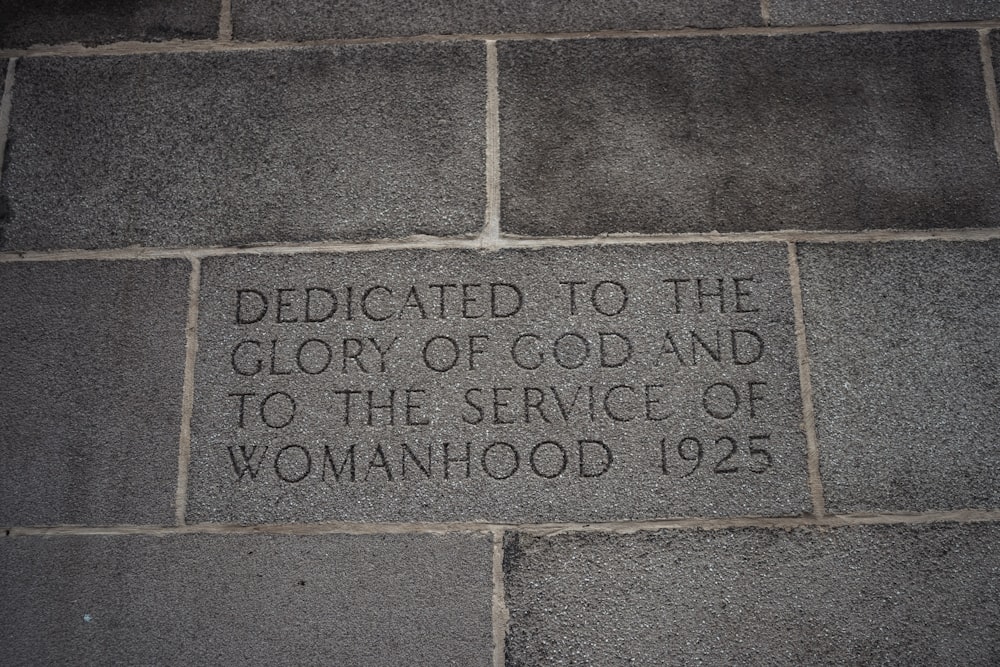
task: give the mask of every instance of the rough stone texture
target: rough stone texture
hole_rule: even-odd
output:
[[[439,0],[372,3],[359,0],[293,0],[234,0],[233,15],[234,36],[237,40],[346,38],[432,34],[477,34],[592,31],[605,30],[652,30],[685,27],[717,28],[736,25],[761,25],[759,3],[754,0],[682,0],[665,3],[648,0],[583,0],[551,2],[526,2],[522,0],[474,1]]]
[[[454,534],[445,536],[411,535],[354,536],[350,535],[295,536],[207,535],[22,538],[0,540],[0,577],[5,599],[0,611],[5,665],[71,664],[76,665],[142,664],[203,665],[491,665],[491,540],[485,536]]]
[[[993,144],[975,31],[700,38],[510,42],[498,44],[500,80],[503,230],[534,235],[648,232],[957,227],[996,225],[1000,220],[1000,173]]]
[[[755,529],[703,532],[669,531],[628,535],[566,534],[543,538],[523,536],[508,538],[505,559],[507,604],[511,612],[506,665],[617,665],[712,664],[767,665],[869,664],[892,665],[935,664],[992,665],[1000,660],[1000,528],[996,525],[938,525],[930,526],[853,527],[822,531],[768,531]]]
[[[993,57],[994,72],[995,82],[996,80],[1000,88],[1000,60],[1000,31],[993,30],[988,35]]]
[[[485,204],[484,173],[485,53],[482,43],[374,45],[206,54],[167,54],[124,57],[23,59],[19,62],[2,192],[9,200],[9,218],[2,228],[4,249],[146,245],[204,245],[398,236],[416,233],[444,235],[479,231]]]
[[[835,511],[917,510],[997,507],[1000,502],[1000,454],[995,441],[1000,428],[1000,274],[1000,243],[915,243],[872,244],[800,245],[802,283],[824,485],[828,508]]]
[[[4,469],[0,479],[0,525],[147,523],[172,523],[176,486],[189,264],[182,261],[0,263],[0,443]]]
[[[720,247],[708,245],[483,252],[433,251],[296,256],[232,256],[203,262],[189,510],[191,521],[250,522],[336,520],[442,521],[461,520],[528,521],[627,519],[696,515],[789,515],[809,511],[786,248],[781,243]],[[510,317],[474,317],[490,307],[489,284],[514,284],[522,293],[522,308]],[[306,323],[305,288],[324,288],[336,295],[338,308],[325,322]],[[496,287],[496,313],[513,312],[517,300],[511,287]],[[310,318],[320,320],[331,310],[331,297],[313,290]],[[576,315],[570,313],[568,286],[559,282],[581,280]],[[597,289],[597,313],[590,298],[601,281],[618,281],[629,293],[623,311],[619,288],[607,283]],[[611,452],[610,468],[600,444],[585,444],[582,474],[579,440],[601,440]],[[690,336],[693,330],[720,356],[717,362]],[[704,313],[697,313],[696,278],[702,278]],[[677,315],[674,288],[666,279],[679,279],[681,313]],[[732,390],[712,385],[728,381],[741,398],[734,415]],[[392,425],[388,408],[367,408],[389,403],[389,389],[395,390]],[[470,457],[469,463],[450,463],[445,479],[445,442],[449,459]],[[510,358],[518,335],[529,333],[516,350],[520,368]],[[402,446],[404,442],[428,470],[425,475]],[[380,284],[368,299],[371,320],[363,314],[363,296]],[[718,280],[723,279],[725,313],[719,310]],[[257,295],[237,290],[257,290],[269,300],[266,314]],[[356,460],[354,479],[349,472],[351,446]],[[463,319],[461,289],[470,300]],[[407,419],[407,389],[415,406]],[[386,351],[384,373],[376,345]],[[477,285],[434,289],[430,284]],[[738,303],[733,278],[742,279]],[[441,289],[447,294],[441,319]]]
[[[21,48],[39,44],[56,44],[78,42],[89,45],[122,41],[158,41],[174,39],[206,39],[215,37],[218,30],[220,3],[216,0],[88,0],[84,2],[69,0],[0,0],[0,48]]]
[[[1000,18],[1000,5],[992,0],[769,0],[770,20],[772,25],[816,24],[822,25],[860,23],[912,23],[921,22],[986,20]]]

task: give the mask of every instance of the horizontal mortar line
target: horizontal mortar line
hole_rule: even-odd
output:
[[[644,531],[690,529],[719,530],[742,528],[790,529],[801,528],[831,528],[858,525],[886,525],[949,522],[971,523],[1000,521],[1000,510],[957,510],[949,511],[878,513],[835,515],[827,514],[820,518],[809,515],[794,517],[755,517],[685,518],[635,521],[578,523],[523,524],[512,526],[507,529],[534,534],[549,535],[573,532],[587,532],[627,534]]]
[[[353,45],[382,45],[474,41],[518,41],[621,38],[630,39],[688,37],[802,35],[824,33],[916,32],[934,30],[987,30],[1000,28],[1000,20],[975,21],[776,26],[743,26],[720,28],[681,28],[654,30],[612,30],[542,33],[427,34],[423,35],[297,40],[230,41],[217,39],[195,40],[173,40],[157,42],[126,41],[88,47],[76,42],[57,45],[41,45],[20,49],[0,49],[0,57],[29,57],[58,56],[69,57],[92,56],[135,55],[162,53],[201,53]]]
[[[442,237],[414,236],[400,239],[361,241],[333,241],[248,245],[228,247],[134,247],[90,250],[80,249],[0,252],[0,262],[20,262],[87,260],[185,259],[235,255],[287,255],[321,253],[345,253],[408,249],[447,249],[460,248],[477,249],[481,247],[479,239],[474,237]]]
[[[501,235],[500,243],[502,247],[566,247],[596,245],[685,244],[709,243],[713,244],[766,242],[841,243],[910,241],[940,240],[945,241],[983,241],[1000,239],[1000,228],[938,228],[918,230],[892,229],[879,230],[835,231],[782,230],[749,232],[700,232],[655,234],[617,233],[588,237],[559,236],[549,237],[532,237],[509,234]]]
[[[617,233],[590,237],[524,237],[503,233],[490,249],[500,249],[626,245],[674,245],[706,243],[711,244],[769,242],[774,243],[875,243],[901,241],[988,241],[1000,239],[1000,228],[972,228],[950,229],[921,230],[812,231],[794,230],[750,232],[705,232],[650,234]],[[93,250],[80,249],[0,252],[0,263],[87,260],[119,260],[198,259],[235,255],[284,255],[369,252],[401,250],[436,250],[459,249],[483,250],[481,239],[474,237],[437,237],[415,236],[396,240],[304,242],[300,243],[247,245],[231,247],[135,247]]]
[[[510,523],[482,522],[388,522],[384,523],[336,522],[250,525],[215,523],[191,523],[184,525],[118,525],[96,526],[64,525],[42,526],[12,526],[3,530],[6,537],[49,536],[147,535],[160,536],[191,534],[228,535],[308,535],[345,534],[360,535],[478,533],[494,535],[503,530],[546,535],[570,532],[631,533],[642,531],[689,529],[720,530],[738,528],[791,529],[798,528],[828,528],[864,525],[922,524],[948,522],[971,523],[1000,521],[1000,509],[964,509],[945,511],[871,513],[856,513],[824,516],[818,519],[809,515],[790,517],[749,516],[743,517],[693,518],[582,522]]]

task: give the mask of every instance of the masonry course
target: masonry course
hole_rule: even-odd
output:
[[[485,98],[485,51],[481,43],[453,43],[254,51],[249,53],[169,54],[127,57],[23,59],[19,60],[2,193],[9,209],[2,240],[3,249],[101,248],[131,246],[233,245],[246,243],[474,233],[482,226]]]
[[[177,440],[179,431],[189,264],[183,260],[158,261],[0,264],[0,387],[0,441],[6,473],[0,477],[0,523],[8,525],[157,523],[172,522],[177,470]]]
[[[480,534],[444,535],[330,535],[316,536],[218,535],[63,537],[47,539],[11,539],[0,541],[0,579],[5,593],[0,634],[6,665],[208,664],[385,665],[441,664],[490,665],[491,539]]]
[[[498,44],[501,145],[502,230],[530,235],[803,229],[824,230],[990,226],[1000,220],[999,176],[975,32],[828,34],[756,37],[506,42]]]
[[[789,531],[741,530],[641,532],[629,535],[570,533],[547,537],[509,534],[505,551],[505,583],[511,617],[506,665],[677,664],[747,664],[790,665],[813,664],[994,664],[1000,656],[996,638],[1000,629],[998,529],[996,525],[940,525],[930,526],[888,526]]]

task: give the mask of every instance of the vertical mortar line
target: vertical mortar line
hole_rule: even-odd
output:
[[[764,26],[769,26],[771,22],[770,11],[770,0],[760,0],[760,12],[763,24]]]
[[[0,173],[1,175],[5,156],[12,104],[12,98],[14,82],[14,75],[17,58],[10,58],[7,63],[2,94],[0,97]]]
[[[186,515],[191,438],[191,423],[194,400],[194,379],[198,342],[198,316],[201,266],[199,258],[193,255],[190,259],[192,269],[189,280],[188,293],[188,304],[185,333],[186,339],[184,372],[183,377],[182,404],[178,460],[178,480],[175,503],[177,525],[183,526],[186,522]]]
[[[993,63],[993,54],[989,39],[989,30],[979,30],[980,54],[986,94],[994,140],[994,144],[998,160],[1000,160],[1000,102]]]
[[[496,40],[486,40],[486,77],[487,81],[485,173],[486,189],[486,201],[485,224],[480,237],[481,244],[485,247],[494,247],[498,244],[500,235],[500,154],[499,143],[500,139],[499,118],[498,69]]]
[[[823,517],[826,513],[822,482],[820,474],[820,461],[818,440],[816,433],[815,416],[805,324],[796,242],[787,242],[789,273],[794,312],[797,356],[799,369],[800,389],[802,397],[803,424],[806,436],[808,481],[813,508],[813,515],[817,518]]]
[[[232,11],[231,0],[221,0],[219,19],[218,36],[218,41],[232,41]]]
[[[509,613],[506,605],[503,566],[504,550],[503,545],[504,533],[503,529],[494,529],[493,534],[493,551],[492,574],[493,582],[492,605],[493,653],[493,667],[504,667],[505,661],[505,642]]]

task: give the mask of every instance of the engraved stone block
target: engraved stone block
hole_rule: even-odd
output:
[[[520,521],[633,519],[698,515],[798,514],[808,510],[797,366],[785,245],[757,244],[500,251],[422,251],[211,258],[203,263],[189,512],[191,521],[259,522],[335,520],[380,521]]]

